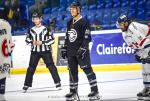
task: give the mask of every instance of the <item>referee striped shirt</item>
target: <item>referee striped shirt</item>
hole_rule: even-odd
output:
[[[35,26],[30,29],[29,30],[27,34],[26,40],[25,40],[28,45],[31,45],[31,51],[34,52],[39,52],[50,51],[51,49],[51,44],[55,43],[54,42],[54,38],[52,34],[46,27],[42,25],[43,26],[37,27]],[[33,45],[33,41],[42,41],[42,45]]]

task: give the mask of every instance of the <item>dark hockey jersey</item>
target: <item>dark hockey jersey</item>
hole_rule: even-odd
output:
[[[89,21],[81,16],[77,21],[74,21],[73,17],[71,20],[70,18],[70,20],[67,24],[67,30],[66,34],[65,43],[67,47],[68,52],[68,56],[75,56],[77,52],[80,47],[85,48],[89,49],[88,48],[90,40],[91,41],[90,26]]]

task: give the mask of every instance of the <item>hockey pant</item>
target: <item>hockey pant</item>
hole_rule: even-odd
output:
[[[44,62],[46,65],[46,66],[50,72],[54,81],[55,84],[60,82],[60,77],[59,77],[57,69],[53,62],[52,56],[51,52],[36,53],[31,52],[30,60],[28,69],[27,70],[25,81],[24,85],[27,86],[32,87],[33,76],[35,72],[37,65],[40,59],[41,58],[42,58]]]
[[[94,74],[92,67],[91,68],[90,56],[88,52],[86,56],[84,59],[77,58],[77,56],[69,56],[68,59],[68,64],[69,68],[70,72],[69,70],[70,76],[70,92],[77,92],[78,90],[78,65],[79,63],[80,67],[86,75],[90,85],[91,89],[91,91],[99,92],[98,91],[97,82],[95,72]]]

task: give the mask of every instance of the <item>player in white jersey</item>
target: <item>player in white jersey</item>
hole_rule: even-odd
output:
[[[13,42],[12,44],[11,33],[11,28],[10,24],[6,21],[2,19],[0,19],[0,101],[5,101],[4,97],[5,91],[6,81],[6,77],[7,77],[9,73],[9,69],[11,68],[11,56],[12,50],[14,46]]]
[[[150,35],[150,26],[133,21],[132,21],[125,15],[123,15],[119,17],[117,21],[117,25],[122,31],[122,35],[124,40],[127,44],[130,47],[135,50],[135,56],[137,61],[142,63],[143,68],[142,69],[143,80],[144,88],[142,91],[137,94],[138,99],[141,100],[150,100],[150,37],[149,39]]]

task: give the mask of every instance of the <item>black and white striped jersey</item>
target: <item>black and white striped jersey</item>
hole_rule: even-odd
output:
[[[25,40],[27,44],[31,45],[31,51],[34,52],[39,52],[50,51],[51,49],[51,44],[55,43],[54,42],[54,38],[52,34],[46,27],[42,25],[43,26],[37,27],[35,26],[28,30],[27,37],[26,35],[26,40]],[[38,46],[40,45],[33,45],[33,41],[42,41],[42,45]]]

